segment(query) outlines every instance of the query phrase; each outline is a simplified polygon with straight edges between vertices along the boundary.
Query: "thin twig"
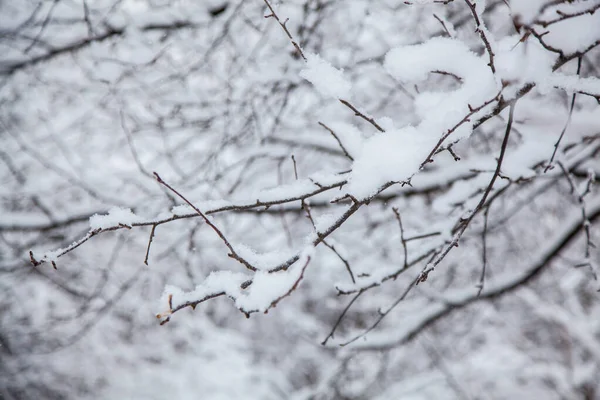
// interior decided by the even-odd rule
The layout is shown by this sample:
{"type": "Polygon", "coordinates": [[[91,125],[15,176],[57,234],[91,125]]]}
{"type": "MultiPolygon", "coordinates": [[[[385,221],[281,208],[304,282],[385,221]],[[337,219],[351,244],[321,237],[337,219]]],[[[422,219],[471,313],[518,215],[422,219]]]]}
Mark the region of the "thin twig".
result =
{"type": "Polygon", "coordinates": [[[349,153],[337,135],[333,130],[323,123],[319,122],[317,123],[330,132],[337,142],[345,156],[352,161],[354,161],[354,159],[349,153]]]}
{"type": "Polygon", "coordinates": [[[326,345],[329,339],[333,339],[334,338],[334,334],[337,329],[341,323],[344,317],[351,307],[355,301],[359,298],[361,294],[365,292],[365,290],[361,290],[353,297],[347,305],[339,316],[336,322],[328,335],[321,343],[322,345],[326,345]]]}
{"type": "Polygon", "coordinates": [[[304,273],[307,267],[311,260],[311,256],[308,256],[305,263],[302,268],[301,271],[300,275],[291,288],[284,294],[279,297],[271,303],[269,307],[265,312],[266,314],[268,311],[268,309],[276,307],[279,302],[284,298],[289,296],[292,292],[296,290],[299,284],[303,278],[304,277],[304,273]]]}
{"type": "Polygon", "coordinates": [[[494,54],[492,49],[491,44],[486,34],[487,29],[485,27],[483,23],[483,19],[479,15],[476,9],[476,4],[468,0],[465,0],[465,2],[469,7],[475,21],[476,25],[476,31],[479,35],[486,49],[489,56],[489,66],[494,75],[496,71],[494,63],[494,54]]]}
{"type": "Polygon", "coordinates": [[[25,47],[24,53],[29,53],[38,43],[40,39],[52,18],[53,13],[55,8],[61,0],[54,0],[45,18],[39,31],[30,44],[26,49],[25,47]]]}
{"type": "Polygon", "coordinates": [[[346,268],[348,272],[353,283],[355,284],[356,282],[354,274],[349,263],[338,251],[334,246],[328,243],[322,235],[317,229],[316,224],[311,211],[310,207],[306,201],[302,200],[300,205],[305,212],[318,238],[322,238],[322,243],[328,248],[342,261],[346,268]]]}
{"type": "Polygon", "coordinates": [[[210,226],[221,239],[230,251],[229,256],[242,264],[247,268],[253,271],[257,271],[256,267],[252,266],[249,262],[237,254],[233,247],[228,240],[220,230],[209,220],[207,216],[203,213],[192,203],[185,197],[167,183],[155,172],[153,172],[158,182],[165,186],[183,200],[191,207],[195,210],[198,215],[210,226]]]}
{"type": "Polygon", "coordinates": [[[395,215],[399,225],[400,231],[400,236],[404,254],[404,260],[403,267],[404,269],[408,268],[408,254],[406,241],[404,237],[404,231],[402,222],[400,214],[397,208],[393,207],[392,209],[395,215]]]}
{"type": "Polygon", "coordinates": [[[155,230],[157,226],[157,224],[153,224],[151,230],[149,237],[147,248],[144,261],[144,264],[148,265],[148,261],[150,250],[151,244],[152,244],[155,233],[155,230]]]}
{"type": "Polygon", "coordinates": [[[452,36],[449,31],[444,21],[434,13],[433,15],[436,20],[441,24],[443,29],[448,36],[448,37],[452,38],[452,36]]]}
{"type": "Polygon", "coordinates": [[[357,109],[357,108],[347,101],[342,99],[338,100],[344,105],[349,108],[354,112],[355,116],[357,116],[363,119],[371,124],[378,130],[381,132],[385,132],[385,131],[372,117],[368,117],[357,109]]]}
{"type": "Polygon", "coordinates": [[[268,0],[263,0],[269,9],[271,14],[265,16],[265,18],[274,18],[278,23],[286,34],[297,51],[304,60],[304,61],[308,61],[298,43],[296,42],[286,26],[287,21],[288,22],[287,18],[283,23],[280,19],[269,2],[268,0]]]}
{"type": "MultiPolygon", "coordinates": [[[[565,123],[557,141],[554,145],[554,149],[551,157],[544,171],[545,172],[552,168],[552,162],[554,161],[557,151],[562,140],[571,121],[576,99],[577,93],[573,93],[571,98],[570,107],[567,120],[565,123]]],[[[582,64],[582,56],[578,57],[577,75],[581,74],[580,73],[582,64]]]]}
{"type": "Polygon", "coordinates": [[[383,320],[397,305],[401,303],[415,286],[417,282],[417,278],[410,283],[400,297],[384,312],[380,312],[380,315],[372,325],[362,333],[356,336],[352,339],[339,345],[341,346],[346,346],[356,341],[365,336],[370,332],[374,330],[383,320]]]}
{"type": "MultiPolygon", "coordinates": [[[[294,171],[295,179],[298,180],[298,176],[297,165],[295,158],[295,157],[292,153],[291,158],[293,163],[293,167],[294,171]]],[[[304,201],[304,199],[301,200],[304,201]]]]}

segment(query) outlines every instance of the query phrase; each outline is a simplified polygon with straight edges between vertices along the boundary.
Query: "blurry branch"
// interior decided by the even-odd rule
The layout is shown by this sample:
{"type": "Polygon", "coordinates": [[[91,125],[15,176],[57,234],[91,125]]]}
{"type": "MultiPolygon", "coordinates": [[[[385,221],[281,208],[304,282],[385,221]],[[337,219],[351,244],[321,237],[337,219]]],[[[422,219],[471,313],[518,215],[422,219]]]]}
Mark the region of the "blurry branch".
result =
{"type": "Polygon", "coordinates": [[[45,232],[61,228],[67,227],[71,225],[84,222],[88,222],[90,217],[96,214],[102,214],[106,212],[100,210],[99,212],[72,216],[64,219],[58,219],[45,223],[34,223],[12,224],[6,224],[0,223],[0,231],[17,232],[15,231],[28,232],[45,232]]]}
{"type": "MultiPolygon", "coordinates": [[[[557,184],[562,176],[563,172],[552,170],[542,176],[546,179],[536,181],[536,184],[529,190],[530,194],[523,199],[518,201],[512,206],[500,217],[493,221],[487,230],[495,230],[504,225],[522,209],[533,201],[537,197],[545,193],[551,188],[557,184]],[[548,177],[552,180],[547,180],[548,177]]],[[[577,177],[584,178],[588,176],[587,172],[582,174],[583,165],[588,161],[595,159],[600,153],[600,144],[594,144],[590,141],[585,140],[581,145],[584,149],[564,163],[557,164],[561,166],[572,175],[577,177]]]]}
{"type": "Polygon", "coordinates": [[[24,53],[29,53],[33,47],[35,47],[39,39],[40,39],[52,17],[54,10],[57,5],[61,0],[53,0],[52,4],[45,18],[44,19],[40,29],[30,45],[26,48],[25,47],[24,53]]]}
{"type": "Polygon", "coordinates": [[[482,241],[482,268],[480,277],[479,282],[476,287],[478,288],[478,295],[480,295],[484,287],[486,270],[488,261],[487,254],[487,244],[488,222],[488,217],[490,209],[489,205],[485,210],[483,218],[484,218],[483,228],[481,233],[482,241]]]}
{"type": "MultiPolygon", "coordinates": [[[[533,314],[545,320],[561,326],[598,362],[600,359],[600,343],[595,337],[593,331],[589,331],[581,328],[582,323],[588,322],[575,317],[559,304],[544,299],[540,295],[530,288],[524,288],[518,292],[518,297],[525,305],[529,306],[533,314]]],[[[581,315],[590,319],[591,315],[581,315]]]]}
{"type": "Polygon", "coordinates": [[[263,142],[270,143],[280,144],[288,146],[293,149],[294,148],[300,148],[319,152],[327,155],[343,157],[348,157],[341,151],[333,148],[322,144],[316,143],[312,143],[308,141],[303,141],[282,137],[270,136],[263,139],[263,142]]]}
{"type": "Polygon", "coordinates": [[[84,180],[77,176],[75,172],[71,172],[61,167],[51,160],[42,152],[38,149],[33,147],[28,141],[23,138],[21,133],[13,132],[5,122],[0,118],[0,125],[7,134],[12,137],[22,151],[28,154],[27,155],[50,171],[52,171],[72,185],[78,187],[87,193],[92,197],[106,203],[123,206],[125,205],[124,201],[119,198],[112,198],[107,196],[84,180]]]}
{"type": "Polygon", "coordinates": [[[427,339],[426,335],[424,335],[419,342],[433,363],[442,373],[445,377],[448,384],[454,391],[456,394],[458,399],[465,400],[469,400],[471,397],[467,393],[467,391],[463,388],[458,380],[451,371],[444,359],[443,355],[437,348],[435,341],[431,341],[427,339]]]}
{"type": "MultiPolygon", "coordinates": [[[[23,172],[14,164],[9,154],[1,150],[0,151],[0,160],[2,160],[15,179],[19,185],[23,186],[27,183],[27,178],[23,172]]],[[[30,194],[31,203],[34,205],[51,221],[56,220],[51,210],[43,204],[43,201],[38,194],[30,194]]],[[[2,230],[2,226],[0,224],[0,231],[2,230]]]]}
{"type": "Polygon", "coordinates": [[[132,134],[127,126],[125,116],[122,108],[119,112],[120,122],[122,129],[125,134],[130,151],[135,162],[140,172],[144,175],[150,178],[154,179],[152,175],[142,164],[140,159],[136,148],[133,142],[132,134]]]}
{"type": "MultiPolygon", "coordinates": [[[[0,62],[0,76],[9,76],[18,71],[31,66],[34,66],[42,62],[47,61],[61,55],[78,51],[94,43],[103,42],[112,38],[122,36],[125,34],[127,27],[119,27],[113,26],[104,22],[104,30],[100,33],[96,33],[72,42],[51,48],[51,50],[41,55],[32,57],[25,60],[14,62],[0,62]]],[[[138,27],[142,32],[157,31],[173,31],[197,26],[196,24],[188,21],[178,21],[167,24],[156,24],[152,23],[138,27]]]]}
{"type": "MultiPolygon", "coordinates": [[[[437,4],[441,4],[446,5],[453,2],[455,0],[433,0],[432,3],[437,4]]],[[[406,5],[410,5],[419,4],[419,2],[408,1],[406,0],[403,3],[406,5]]]]}
{"type": "Polygon", "coordinates": [[[88,5],[86,0],[83,0],[83,7],[84,21],[87,27],[88,31],[88,36],[93,36],[94,32],[94,31],[90,18],[90,13],[88,5]]]}
{"type": "Polygon", "coordinates": [[[571,175],[563,165],[563,164],[559,162],[559,166],[570,186],[570,192],[579,204],[581,210],[581,214],[583,219],[582,228],[585,234],[586,239],[585,254],[584,258],[588,264],[591,254],[591,249],[595,247],[591,240],[590,223],[587,215],[585,197],[591,193],[591,188],[595,178],[595,174],[593,170],[590,170],[587,178],[584,182],[581,188],[577,188],[571,175]]]}

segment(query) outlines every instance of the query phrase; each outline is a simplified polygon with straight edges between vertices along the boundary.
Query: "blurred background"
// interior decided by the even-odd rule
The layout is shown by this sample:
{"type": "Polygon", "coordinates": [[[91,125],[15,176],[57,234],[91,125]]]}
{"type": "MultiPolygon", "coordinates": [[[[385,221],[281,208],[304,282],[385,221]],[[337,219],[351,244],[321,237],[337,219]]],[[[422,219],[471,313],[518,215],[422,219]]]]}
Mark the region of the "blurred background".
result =
{"type": "MultiPolygon", "coordinates": [[[[115,230],[98,235],[57,260],[55,270],[49,263],[33,266],[28,256],[64,248],[89,233],[89,218],[119,206],[149,220],[183,203],[155,181],[153,170],[193,201],[254,199],[258,190],[284,185],[320,172],[343,174],[353,163],[320,121],[338,133],[343,142],[364,140],[379,133],[374,127],[336,100],[323,97],[299,73],[306,66],[262,0],[0,0],[0,399],[504,399],[509,398],[600,399],[600,319],[598,234],[600,154],[600,109],[597,97],[534,88],[519,101],[505,163],[491,202],[466,231],[460,243],[425,281],[403,298],[403,293],[430,256],[444,248],[453,225],[478,201],[494,170],[507,122],[506,110],[481,123],[470,137],[438,155],[408,186],[395,185],[364,207],[328,239],[340,254],[320,245],[298,289],[267,314],[254,314],[248,319],[224,296],[181,311],[162,327],[154,316],[166,307],[158,302],[167,283],[190,291],[215,270],[241,270],[219,238],[198,217],[179,220],[157,226],[148,262],[144,262],[151,227],[115,230]],[[352,295],[340,295],[335,286],[352,284],[346,262],[360,284],[352,295]],[[379,325],[355,346],[338,346],[369,329],[389,309],[379,325]],[[545,168],[562,129],[566,129],[552,171],[545,168]],[[484,275],[482,296],[459,297],[481,283],[484,275]],[[402,235],[392,208],[397,207],[404,223],[402,235]],[[387,277],[362,291],[371,276],[387,277]],[[321,345],[335,325],[335,338],[321,345]]],[[[423,85],[401,85],[383,69],[385,53],[398,46],[417,44],[438,36],[459,39],[486,58],[470,8],[463,2],[376,0],[285,0],[271,3],[305,53],[319,54],[352,81],[352,104],[387,127],[419,123],[414,100],[424,91],[455,91],[461,78],[434,72],[423,85]]],[[[600,1],[489,1],[476,4],[491,37],[547,54],[558,72],[589,78],[600,76],[600,19],[600,1]],[[565,13],[573,17],[548,24],[565,13]]],[[[212,217],[234,243],[242,243],[260,252],[299,250],[312,227],[299,201],[263,210],[219,213],[212,217]]],[[[343,206],[328,203],[338,192],[330,191],[309,199],[314,218],[338,215],[343,206]]]]}

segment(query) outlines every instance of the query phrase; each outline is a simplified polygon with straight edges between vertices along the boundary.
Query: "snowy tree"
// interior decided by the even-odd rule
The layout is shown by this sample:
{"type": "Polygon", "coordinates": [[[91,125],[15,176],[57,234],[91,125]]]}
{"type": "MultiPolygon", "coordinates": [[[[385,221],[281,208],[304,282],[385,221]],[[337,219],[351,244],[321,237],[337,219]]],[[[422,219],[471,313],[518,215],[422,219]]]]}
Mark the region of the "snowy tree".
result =
{"type": "Polygon", "coordinates": [[[262,399],[595,398],[600,395],[599,254],[597,246],[600,196],[596,187],[600,166],[600,1],[438,0],[255,0],[190,2],[173,0],[31,0],[0,3],[0,294],[0,398],[251,398],[262,399]]]}

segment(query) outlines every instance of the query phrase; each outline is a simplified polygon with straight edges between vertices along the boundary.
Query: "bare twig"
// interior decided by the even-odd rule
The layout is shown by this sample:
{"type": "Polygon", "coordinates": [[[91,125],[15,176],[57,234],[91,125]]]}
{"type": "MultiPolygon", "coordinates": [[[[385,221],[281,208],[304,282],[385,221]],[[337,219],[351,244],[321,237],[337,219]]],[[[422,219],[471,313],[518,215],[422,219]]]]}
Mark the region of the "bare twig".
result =
{"type": "Polygon", "coordinates": [[[52,18],[52,15],[56,6],[62,0],[54,0],[44,20],[40,29],[35,37],[30,44],[24,51],[24,53],[29,53],[38,43],[40,39],[52,18]]]}
{"type": "MultiPolygon", "coordinates": [[[[492,98],[479,106],[474,108],[469,105],[469,113],[455,125],[444,133],[438,142],[433,148],[425,160],[420,166],[420,169],[422,169],[429,163],[433,162],[433,157],[438,151],[441,147],[446,139],[462,125],[470,121],[470,117],[496,101],[500,101],[502,90],[492,98]]],[[[494,111],[493,115],[497,115],[501,110],[501,108],[494,111]]]]}
{"type": "MultiPolygon", "coordinates": [[[[297,165],[295,158],[295,157],[292,153],[291,158],[293,163],[293,167],[294,171],[295,179],[298,180],[298,176],[297,165]]],[[[301,199],[302,202],[304,202],[304,199],[301,199]]]]}
{"type": "Polygon", "coordinates": [[[352,339],[339,345],[341,346],[346,346],[356,341],[365,336],[370,332],[374,330],[393,309],[405,299],[410,292],[416,285],[418,277],[410,283],[400,297],[385,311],[379,313],[379,316],[371,326],[363,332],[352,339]]]}
{"type": "Polygon", "coordinates": [[[357,116],[363,119],[368,122],[381,132],[385,132],[385,131],[372,117],[368,117],[357,109],[357,108],[347,101],[342,99],[338,100],[344,105],[349,108],[354,112],[355,116],[357,116]]]}
{"type": "MultiPolygon", "coordinates": [[[[348,273],[353,283],[357,283],[356,282],[353,272],[349,263],[338,251],[334,246],[330,244],[322,237],[322,243],[328,248],[342,261],[345,266],[348,273]]],[[[319,239],[322,235],[317,229],[315,221],[312,215],[310,207],[306,201],[302,200],[300,205],[305,212],[307,217],[311,223],[314,230],[319,239]]]]}
{"type": "Polygon", "coordinates": [[[271,14],[265,16],[265,18],[274,18],[281,27],[285,33],[300,56],[306,61],[308,61],[298,43],[296,42],[286,26],[287,21],[288,22],[287,18],[283,23],[280,19],[269,2],[268,0],[264,0],[265,3],[270,10],[271,14]]]}
{"type": "MultiPolygon", "coordinates": [[[[339,188],[346,184],[347,180],[341,180],[328,185],[315,186],[314,190],[300,195],[290,196],[284,196],[278,199],[263,201],[258,200],[251,202],[227,205],[208,210],[203,214],[208,215],[229,211],[242,212],[247,212],[262,208],[268,208],[275,205],[280,205],[292,203],[299,200],[306,199],[335,188],[339,188]]],[[[54,257],[59,258],[79,247],[93,237],[102,233],[127,228],[118,224],[107,228],[91,230],[83,237],[77,240],[59,251],[54,257]]],[[[197,212],[185,214],[175,214],[169,217],[132,223],[129,227],[138,227],[158,225],[182,219],[195,218],[200,217],[197,212]]],[[[40,265],[50,260],[44,255],[41,259],[37,260],[35,265],[40,265]]],[[[52,225],[47,228],[51,229],[52,225]]]]}
{"type": "Polygon", "coordinates": [[[434,13],[433,15],[436,20],[441,24],[444,31],[448,36],[449,37],[453,37],[446,26],[445,22],[439,17],[434,13]]]}
{"type": "Polygon", "coordinates": [[[94,32],[91,22],[90,18],[90,14],[88,5],[86,0],[83,0],[83,4],[84,20],[86,24],[88,30],[88,34],[90,37],[93,36],[94,32]]]}
{"type": "Polygon", "coordinates": [[[333,130],[323,123],[322,122],[318,122],[321,126],[330,132],[337,142],[345,156],[351,161],[354,161],[354,159],[349,153],[337,135],[333,130]]]}
{"type": "MultiPolygon", "coordinates": [[[[544,171],[545,172],[552,168],[552,162],[553,162],[560,144],[562,140],[571,121],[576,99],[577,93],[572,93],[571,101],[567,120],[565,123],[557,141],[554,145],[554,149],[551,157],[544,171]]],[[[582,61],[582,57],[578,57],[577,75],[579,75],[581,71],[582,61]]]]}
{"type": "Polygon", "coordinates": [[[150,250],[151,245],[155,234],[155,230],[157,226],[155,223],[154,225],[152,225],[151,231],[149,237],[146,253],[145,255],[144,264],[148,265],[148,261],[150,250]]]}
{"type": "Polygon", "coordinates": [[[230,251],[228,256],[236,260],[249,269],[256,272],[256,267],[252,266],[249,262],[240,256],[238,254],[228,240],[220,230],[209,220],[207,216],[185,197],[167,183],[155,172],[153,172],[158,182],[165,186],[183,200],[191,207],[195,210],[198,215],[210,226],[221,239],[230,251]]]}
{"type": "Polygon", "coordinates": [[[494,54],[489,39],[486,34],[487,30],[484,25],[482,17],[479,14],[476,9],[476,4],[471,2],[470,0],[465,0],[465,2],[469,7],[475,21],[476,25],[476,31],[479,35],[487,51],[489,58],[489,62],[488,64],[492,72],[494,75],[496,71],[494,63],[494,54]]]}
{"type": "Polygon", "coordinates": [[[301,271],[300,275],[291,288],[284,294],[273,301],[269,307],[265,312],[266,314],[271,307],[272,308],[276,307],[279,302],[284,298],[289,296],[292,292],[296,290],[299,284],[303,278],[304,277],[304,273],[307,267],[311,260],[311,256],[308,256],[305,263],[302,268],[301,271]]]}
{"type": "Polygon", "coordinates": [[[400,213],[396,207],[393,207],[392,209],[395,215],[399,225],[400,231],[400,235],[401,243],[403,248],[404,256],[404,260],[403,267],[404,269],[408,268],[408,254],[406,241],[404,237],[404,230],[402,222],[400,213]]]}
{"type": "Polygon", "coordinates": [[[327,336],[321,343],[322,345],[326,345],[329,339],[333,339],[334,338],[334,334],[337,329],[341,323],[344,317],[347,313],[355,301],[360,297],[363,292],[364,294],[364,290],[361,290],[353,297],[347,305],[339,316],[336,322],[333,326],[330,332],[327,336]]]}

